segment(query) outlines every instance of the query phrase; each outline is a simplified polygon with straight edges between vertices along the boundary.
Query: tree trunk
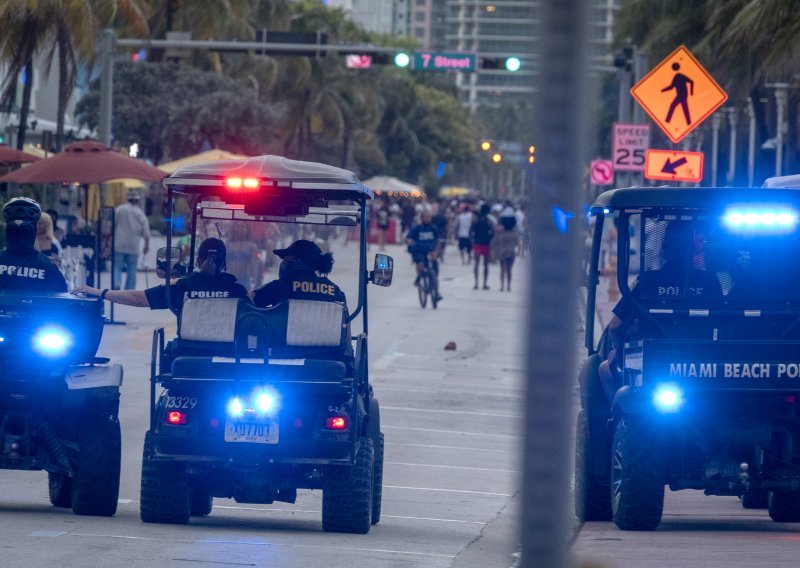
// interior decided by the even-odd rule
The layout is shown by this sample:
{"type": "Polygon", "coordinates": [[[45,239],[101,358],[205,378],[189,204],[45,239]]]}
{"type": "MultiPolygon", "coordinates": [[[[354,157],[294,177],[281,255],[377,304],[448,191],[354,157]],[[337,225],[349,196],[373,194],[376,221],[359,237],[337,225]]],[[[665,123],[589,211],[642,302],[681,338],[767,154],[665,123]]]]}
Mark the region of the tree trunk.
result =
{"type": "Polygon", "coordinates": [[[341,161],[340,168],[347,169],[349,158],[351,133],[349,128],[345,128],[343,133],[341,161]]]}
{"type": "Polygon", "coordinates": [[[29,114],[31,101],[33,82],[33,63],[32,58],[26,62],[24,71],[25,75],[25,82],[23,90],[23,97],[19,115],[19,124],[17,142],[17,150],[23,150],[25,141],[27,128],[27,122],[29,114]]]}

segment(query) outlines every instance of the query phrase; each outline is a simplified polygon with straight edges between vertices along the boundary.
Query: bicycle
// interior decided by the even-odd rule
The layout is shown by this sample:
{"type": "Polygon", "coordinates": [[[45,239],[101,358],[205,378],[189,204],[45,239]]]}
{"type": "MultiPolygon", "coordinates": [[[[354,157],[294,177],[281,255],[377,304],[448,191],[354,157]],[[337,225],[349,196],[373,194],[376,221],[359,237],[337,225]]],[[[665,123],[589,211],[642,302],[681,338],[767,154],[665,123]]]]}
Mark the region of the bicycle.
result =
{"type": "Polygon", "coordinates": [[[428,254],[423,257],[423,269],[419,276],[418,285],[418,294],[421,307],[425,308],[427,304],[428,296],[430,296],[432,309],[436,309],[440,299],[438,285],[438,261],[430,258],[428,254]]]}

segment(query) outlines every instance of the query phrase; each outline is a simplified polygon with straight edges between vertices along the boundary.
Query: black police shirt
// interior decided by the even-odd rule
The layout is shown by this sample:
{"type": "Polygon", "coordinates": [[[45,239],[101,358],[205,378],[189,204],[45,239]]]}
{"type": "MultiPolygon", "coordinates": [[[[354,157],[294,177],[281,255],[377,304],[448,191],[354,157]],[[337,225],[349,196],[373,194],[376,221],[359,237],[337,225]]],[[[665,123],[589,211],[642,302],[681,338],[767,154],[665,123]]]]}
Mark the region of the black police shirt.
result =
{"type": "MultiPolygon", "coordinates": [[[[179,311],[186,299],[242,298],[247,296],[247,290],[240,284],[236,282],[236,278],[231,274],[222,272],[214,275],[209,275],[198,272],[194,272],[180,279],[170,286],[170,293],[172,306],[179,311]]],[[[151,309],[165,309],[169,307],[167,300],[167,290],[164,284],[144,290],[151,309]]]]}
{"type": "Polygon", "coordinates": [[[64,277],[48,257],[31,247],[24,250],[15,251],[7,249],[0,252],[0,290],[12,291],[43,292],[67,292],[67,285],[64,277]]]}
{"type": "Polygon", "coordinates": [[[328,301],[346,303],[345,295],[339,287],[326,277],[320,277],[311,268],[300,268],[289,271],[286,275],[263,286],[255,291],[253,301],[256,306],[261,307],[273,306],[289,299],[328,301]]]}

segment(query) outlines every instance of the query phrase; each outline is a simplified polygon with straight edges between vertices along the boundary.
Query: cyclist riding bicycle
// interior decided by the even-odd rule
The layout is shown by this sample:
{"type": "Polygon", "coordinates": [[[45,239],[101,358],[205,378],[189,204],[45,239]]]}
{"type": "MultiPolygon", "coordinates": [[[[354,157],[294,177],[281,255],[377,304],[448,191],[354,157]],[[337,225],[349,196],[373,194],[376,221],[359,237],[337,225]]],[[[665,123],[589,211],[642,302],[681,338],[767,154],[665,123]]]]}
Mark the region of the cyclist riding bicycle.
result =
{"type": "MultiPolygon", "coordinates": [[[[408,246],[408,250],[416,267],[417,277],[415,281],[415,286],[419,286],[422,274],[429,260],[431,261],[431,268],[435,274],[439,271],[436,262],[438,255],[438,250],[439,232],[435,225],[431,222],[432,218],[430,211],[424,209],[420,215],[421,222],[410,230],[406,237],[406,242],[408,246]]],[[[442,298],[437,289],[436,296],[436,302],[440,301],[442,298]]]]}

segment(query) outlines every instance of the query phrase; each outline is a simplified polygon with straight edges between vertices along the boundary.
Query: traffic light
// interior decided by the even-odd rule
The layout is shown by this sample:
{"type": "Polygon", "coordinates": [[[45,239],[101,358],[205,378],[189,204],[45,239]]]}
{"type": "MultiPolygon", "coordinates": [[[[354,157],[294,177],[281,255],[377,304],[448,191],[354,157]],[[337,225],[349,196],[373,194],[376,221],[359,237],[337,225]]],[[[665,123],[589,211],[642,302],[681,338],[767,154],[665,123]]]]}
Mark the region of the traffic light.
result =
{"type": "Polygon", "coordinates": [[[529,155],[528,160],[531,165],[535,162],[535,147],[534,145],[530,145],[528,151],[529,149],[529,155]]]}
{"type": "Polygon", "coordinates": [[[411,62],[411,58],[409,54],[404,52],[399,52],[394,56],[393,61],[394,65],[401,68],[405,68],[409,66],[411,62]]]}
{"type": "Polygon", "coordinates": [[[511,57],[487,58],[480,58],[480,68],[490,70],[502,70],[512,72],[519,71],[522,65],[521,60],[515,56],[509,56],[511,57]]]}
{"type": "Polygon", "coordinates": [[[378,53],[363,53],[357,54],[362,57],[367,56],[371,56],[373,65],[383,65],[392,64],[400,68],[406,68],[410,66],[411,60],[411,56],[406,52],[401,51],[396,53],[386,53],[382,52],[378,53]]]}

